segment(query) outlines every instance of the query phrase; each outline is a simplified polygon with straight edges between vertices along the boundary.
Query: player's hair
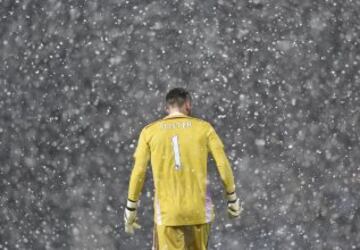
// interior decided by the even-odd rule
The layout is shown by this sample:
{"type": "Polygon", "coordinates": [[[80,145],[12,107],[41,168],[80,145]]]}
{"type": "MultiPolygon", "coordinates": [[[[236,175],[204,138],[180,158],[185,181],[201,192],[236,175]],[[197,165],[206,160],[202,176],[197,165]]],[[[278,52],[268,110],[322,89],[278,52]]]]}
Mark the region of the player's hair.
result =
{"type": "Polygon", "coordinates": [[[166,105],[173,106],[175,105],[179,107],[183,106],[186,100],[190,100],[191,102],[191,96],[189,92],[185,89],[180,87],[178,87],[170,90],[166,95],[166,105]]]}

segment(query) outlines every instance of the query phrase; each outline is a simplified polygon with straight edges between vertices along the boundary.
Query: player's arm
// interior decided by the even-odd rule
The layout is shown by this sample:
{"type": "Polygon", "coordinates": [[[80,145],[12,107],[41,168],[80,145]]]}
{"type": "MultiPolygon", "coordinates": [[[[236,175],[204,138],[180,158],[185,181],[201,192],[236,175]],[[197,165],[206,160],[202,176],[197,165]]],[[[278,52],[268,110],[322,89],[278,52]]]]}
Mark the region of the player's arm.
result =
{"type": "Polygon", "coordinates": [[[212,126],[210,126],[207,136],[208,138],[208,148],[212,156],[215,161],[221,179],[227,193],[233,193],[235,190],[235,185],[233,173],[231,167],[231,166],[227,157],[224,150],[224,146],[222,141],[212,126]]]}
{"type": "Polygon", "coordinates": [[[128,199],[136,202],[139,198],[140,194],[142,190],[145,179],[146,170],[150,157],[150,149],[146,137],[146,129],[144,128],[141,132],[139,137],[137,146],[133,156],[134,163],[130,178],[129,185],[128,195],[128,199]]]}
{"type": "Polygon", "coordinates": [[[228,200],[228,211],[230,216],[237,217],[241,214],[242,209],[239,203],[239,199],[237,197],[235,187],[234,177],[232,169],[229,161],[227,157],[224,149],[224,145],[222,141],[211,124],[207,134],[208,142],[208,149],[212,156],[215,161],[220,177],[225,188],[227,200],[228,200]]]}
{"type": "Polygon", "coordinates": [[[141,228],[136,222],[137,220],[136,211],[140,194],[143,188],[144,183],[146,174],[146,170],[150,157],[150,149],[146,137],[146,129],[144,128],[141,132],[139,137],[137,146],[133,156],[134,163],[129,182],[128,198],[126,206],[124,215],[125,225],[125,231],[129,233],[133,233],[135,228],[141,228]]]}

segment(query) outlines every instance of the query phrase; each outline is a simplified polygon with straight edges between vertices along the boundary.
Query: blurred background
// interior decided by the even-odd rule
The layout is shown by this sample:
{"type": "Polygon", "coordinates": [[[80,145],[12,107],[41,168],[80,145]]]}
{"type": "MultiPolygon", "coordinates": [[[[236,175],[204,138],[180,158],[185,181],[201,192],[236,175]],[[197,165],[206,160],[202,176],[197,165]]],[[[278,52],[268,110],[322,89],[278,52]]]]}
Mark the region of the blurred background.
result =
{"type": "Polygon", "coordinates": [[[234,171],[239,195],[246,205],[241,220],[231,221],[227,218],[223,189],[213,160],[208,161],[216,212],[209,243],[211,250],[264,249],[360,249],[360,75],[359,71],[360,55],[360,2],[355,0],[342,1],[328,0],[312,1],[258,0],[158,1],[142,0],[74,1],[0,0],[0,245],[1,249],[151,249],[153,220],[153,188],[151,171],[149,167],[139,210],[139,219],[143,228],[133,236],[126,235],[123,228],[123,211],[127,196],[129,176],[132,168],[132,157],[141,127],[165,115],[163,99],[171,87],[186,87],[194,97],[194,116],[210,121],[222,138],[234,171]]]}

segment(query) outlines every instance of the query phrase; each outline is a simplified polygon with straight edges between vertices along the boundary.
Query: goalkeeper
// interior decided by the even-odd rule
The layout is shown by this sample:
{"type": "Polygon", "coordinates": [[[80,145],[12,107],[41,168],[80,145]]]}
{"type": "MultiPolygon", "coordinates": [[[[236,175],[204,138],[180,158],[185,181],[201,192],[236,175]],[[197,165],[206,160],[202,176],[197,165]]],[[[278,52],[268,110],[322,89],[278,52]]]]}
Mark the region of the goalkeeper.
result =
{"type": "Polygon", "coordinates": [[[139,202],[139,197],[143,187],[146,169],[150,160],[151,164],[155,190],[154,197],[154,214],[153,249],[160,250],[193,249],[207,249],[210,228],[215,216],[214,209],[208,188],[207,169],[208,154],[210,153],[214,159],[226,193],[228,214],[232,218],[239,218],[242,211],[242,207],[236,194],[233,172],[224,150],[224,145],[212,125],[208,122],[191,116],[191,97],[188,91],[182,88],[174,88],[166,94],[166,110],[168,115],[145,126],[141,131],[136,149],[134,153],[134,164],[129,183],[128,198],[124,214],[125,231],[132,234],[136,228],[140,228],[136,213],[139,202]]]}

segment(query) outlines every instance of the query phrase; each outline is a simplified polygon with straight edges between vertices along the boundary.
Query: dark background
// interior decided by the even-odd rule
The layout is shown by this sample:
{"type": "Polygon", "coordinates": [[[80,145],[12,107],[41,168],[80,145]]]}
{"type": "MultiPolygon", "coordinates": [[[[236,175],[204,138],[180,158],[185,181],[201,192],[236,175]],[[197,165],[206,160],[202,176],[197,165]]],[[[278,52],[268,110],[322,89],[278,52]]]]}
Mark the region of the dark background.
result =
{"type": "Polygon", "coordinates": [[[133,155],[140,128],[164,115],[163,102],[166,91],[175,86],[187,87],[194,96],[194,115],[210,121],[222,138],[233,167],[238,193],[245,204],[245,210],[240,221],[227,220],[222,186],[212,160],[209,165],[217,217],[212,228],[209,249],[360,249],[360,243],[360,126],[360,52],[360,1],[266,0],[151,1],[145,0],[70,1],[0,0],[0,248],[7,249],[151,249],[153,220],[151,171],[148,172],[138,217],[143,228],[132,237],[125,234],[123,227],[123,212],[133,155]]]}

